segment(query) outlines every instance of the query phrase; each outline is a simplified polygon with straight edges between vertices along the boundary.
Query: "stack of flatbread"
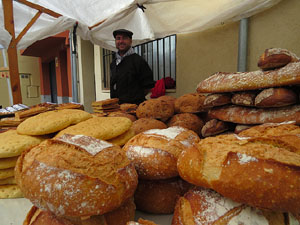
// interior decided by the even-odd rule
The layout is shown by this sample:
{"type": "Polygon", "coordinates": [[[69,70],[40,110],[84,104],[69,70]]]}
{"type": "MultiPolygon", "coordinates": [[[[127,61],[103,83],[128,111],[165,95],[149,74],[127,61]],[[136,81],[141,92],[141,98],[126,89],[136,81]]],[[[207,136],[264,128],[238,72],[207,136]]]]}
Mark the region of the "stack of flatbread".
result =
{"type": "Polygon", "coordinates": [[[119,100],[118,98],[111,98],[113,99],[109,99],[97,101],[92,102],[92,107],[94,112],[97,113],[107,113],[111,112],[120,111],[120,105],[118,104],[119,100]]]}
{"type": "Polygon", "coordinates": [[[0,134],[0,198],[15,198],[22,197],[22,193],[16,184],[14,177],[14,168],[17,160],[20,154],[25,150],[33,146],[38,144],[44,140],[44,138],[36,136],[36,137],[26,135],[22,135],[18,134],[16,130],[9,130],[0,134]]]}

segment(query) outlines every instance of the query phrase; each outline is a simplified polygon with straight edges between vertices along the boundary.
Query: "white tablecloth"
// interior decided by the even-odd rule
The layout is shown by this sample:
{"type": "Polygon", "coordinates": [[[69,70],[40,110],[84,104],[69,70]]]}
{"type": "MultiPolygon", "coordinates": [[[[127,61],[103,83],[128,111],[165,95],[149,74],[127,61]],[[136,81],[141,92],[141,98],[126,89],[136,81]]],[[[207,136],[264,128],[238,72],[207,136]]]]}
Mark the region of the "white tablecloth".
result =
{"type": "MultiPolygon", "coordinates": [[[[0,199],[0,225],[22,225],[25,218],[27,214],[32,206],[31,202],[27,199],[23,198],[19,198],[15,199],[0,199]]],[[[147,219],[152,221],[160,225],[170,225],[172,220],[172,215],[154,215],[145,213],[138,211],[136,211],[136,220],[139,218],[147,219]]]]}

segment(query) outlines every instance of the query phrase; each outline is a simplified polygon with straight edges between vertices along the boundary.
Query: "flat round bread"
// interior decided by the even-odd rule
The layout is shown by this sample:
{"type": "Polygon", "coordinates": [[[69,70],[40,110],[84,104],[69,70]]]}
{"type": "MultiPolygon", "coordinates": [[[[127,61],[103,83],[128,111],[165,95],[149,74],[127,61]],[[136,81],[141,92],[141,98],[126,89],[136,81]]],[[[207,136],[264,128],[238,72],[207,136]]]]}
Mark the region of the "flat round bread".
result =
{"type": "Polygon", "coordinates": [[[13,184],[11,185],[0,185],[0,199],[7,198],[19,198],[23,197],[23,195],[20,189],[17,185],[13,184]]]}
{"type": "Polygon", "coordinates": [[[0,134],[0,158],[5,158],[17,156],[19,155],[26,149],[36,145],[42,142],[42,141],[46,139],[42,137],[36,137],[25,135],[18,134],[16,130],[8,130],[8,131],[1,133],[0,134]]]}
{"type": "Polygon", "coordinates": [[[43,135],[53,133],[61,130],[73,124],[75,124],[90,118],[93,116],[91,114],[82,110],[74,109],[64,109],[62,110],[56,110],[45,112],[29,118],[24,121],[18,125],[17,129],[18,133],[22,134],[31,135],[43,135]]]}
{"type": "Polygon", "coordinates": [[[14,176],[10,177],[4,179],[0,179],[0,185],[15,184],[16,184],[16,181],[14,176]]]}
{"type": "Polygon", "coordinates": [[[14,176],[14,166],[13,168],[1,169],[0,172],[0,179],[4,179],[9,177],[14,176]]]}
{"type": "Polygon", "coordinates": [[[18,156],[14,156],[16,157],[2,158],[0,158],[0,169],[2,169],[11,168],[15,166],[18,158],[18,156]]]}
{"type": "Polygon", "coordinates": [[[56,138],[61,136],[64,134],[70,134],[77,135],[79,134],[93,137],[98,139],[105,140],[111,139],[120,135],[127,131],[131,126],[133,122],[129,119],[125,117],[94,117],[79,123],[73,126],[71,126],[59,132],[55,137],[56,138]]]}
{"type": "Polygon", "coordinates": [[[114,138],[107,140],[107,141],[112,143],[116,145],[122,146],[126,144],[128,140],[132,138],[134,135],[135,137],[135,131],[131,128],[122,134],[114,138]]]}

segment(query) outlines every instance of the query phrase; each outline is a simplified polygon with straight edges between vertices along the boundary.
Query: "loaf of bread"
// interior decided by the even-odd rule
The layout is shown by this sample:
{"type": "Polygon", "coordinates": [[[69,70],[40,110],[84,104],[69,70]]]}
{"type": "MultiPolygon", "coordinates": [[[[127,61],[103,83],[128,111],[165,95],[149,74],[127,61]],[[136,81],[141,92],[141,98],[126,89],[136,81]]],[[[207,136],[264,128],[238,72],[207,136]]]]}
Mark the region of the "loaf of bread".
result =
{"type": "Polygon", "coordinates": [[[141,118],[133,122],[132,126],[131,126],[132,128],[135,132],[135,134],[138,134],[143,132],[147,130],[154,129],[166,129],[167,127],[167,125],[163,122],[159,120],[152,118],[141,118]]]}
{"type": "Polygon", "coordinates": [[[161,214],[169,214],[173,213],[175,206],[176,201],[179,197],[184,195],[193,185],[192,185],[178,177],[168,179],[160,180],[143,180],[139,179],[138,186],[134,196],[134,198],[137,210],[143,211],[148,213],[161,214]]]}
{"type": "Polygon", "coordinates": [[[206,96],[203,104],[205,108],[210,108],[218,106],[225,105],[231,103],[231,94],[229,93],[217,93],[215,94],[210,94],[206,96]]]}
{"type": "Polygon", "coordinates": [[[216,119],[212,119],[205,123],[205,124],[202,128],[201,133],[202,137],[207,137],[212,136],[223,133],[231,128],[231,124],[227,122],[221,121],[216,119]]]}
{"type": "Polygon", "coordinates": [[[196,113],[205,111],[204,102],[206,98],[206,96],[198,93],[189,93],[181,96],[176,99],[174,105],[175,103],[175,112],[178,113],[196,113]]]}
{"type": "Polygon", "coordinates": [[[298,213],[300,210],[300,194],[299,190],[300,184],[300,155],[294,152],[294,147],[284,144],[279,144],[271,138],[249,137],[240,137],[234,134],[227,134],[203,139],[194,147],[189,148],[180,155],[177,164],[180,176],[185,180],[195,185],[210,188],[216,191],[222,195],[235,201],[259,208],[268,209],[274,211],[298,213]]]}
{"type": "Polygon", "coordinates": [[[137,174],[133,165],[128,159],[120,147],[107,142],[90,137],[81,135],[70,135],[66,134],[56,139],[49,139],[37,146],[23,152],[19,158],[16,165],[15,172],[16,182],[21,189],[25,198],[28,198],[34,205],[42,210],[46,210],[50,211],[58,216],[82,217],[103,214],[113,210],[119,207],[127,200],[132,197],[137,185],[137,174]]]}
{"type": "Polygon", "coordinates": [[[174,115],[174,108],[173,103],[165,100],[161,100],[158,98],[156,99],[150,99],[145,101],[140,104],[136,110],[136,114],[137,118],[150,118],[159,119],[163,121],[165,121],[174,115]]]}
{"type": "Polygon", "coordinates": [[[120,207],[110,212],[106,213],[102,215],[97,215],[84,218],[76,217],[59,217],[49,211],[45,211],[41,210],[35,206],[32,207],[28,213],[22,225],[126,225],[127,222],[133,220],[135,215],[135,205],[132,197],[120,207]]]}
{"type": "Polygon", "coordinates": [[[191,113],[180,113],[176,114],[167,121],[167,125],[170,127],[171,126],[179,126],[192,130],[198,134],[200,137],[201,133],[201,130],[204,124],[201,118],[195,114],[191,113]]]}
{"type": "Polygon", "coordinates": [[[290,105],[294,104],[298,102],[298,96],[293,90],[286,88],[281,87],[277,88],[268,88],[261,91],[255,98],[255,106],[258,107],[264,107],[262,108],[271,107],[281,107],[290,105]]]}
{"type": "Polygon", "coordinates": [[[300,62],[292,62],[281,68],[269,71],[260,71],[262,70],[247,72],[239,72],[231,73],[219,72],[211,76],[204,80],[199,83],[196,89],[198,93],[213,93],[230,92],[250,90],[257,90],[255,89],[274,87],[300,84],[300,62]]]}
{"type": "Polygon", "coordinates": [[[140,179],[156,180],[161,179],[165,179],[178,176],[177,165],[177,160],[180,153],[187,147],[200,141],[199,136],[191,130],[181,127],[176,126],[165,129],[153,129],[140,133],[129,140],[122,148],[130,160],[134,163],[140,179]]]}
{"type": "Polygon", "coordinates": [[[232,94],[231,103],[235,105],[248,106],[254,106],[255,104],[255,98],[257,94],[256,91],[243,91],[241,92],[236,92],[232,94]]]}
{"type": "Polygon", "coordinates": [[[232,224],[253,225],[285,225],[284,217],[283,213],[278,213],[265,211],[250,207],[244,204],[238,203],[226,198],[214,191],[209,189],[199,187],[190,190],[182,197],[178,200],[176,206],[172,222],[172,225],[192,225],[201,224],[212,225],[217,224],[228,225],[232,224]]]}
{"type": "Polygon", "coordinates": [[[145,220],[145,219],[140,218],[139,217],[138,222],[133,221],[129,221],[126,225],[158,225],[154,222],[149,220],[145,220]]]}
{"type": "Polygon", "coordinates": [[[291,62],[296,62],[300,60],[297,56],[297,55],[286,49],[278,48],[268,48],[270,49],[266,49],[261,56],[260,56],[257,64],[261,69],[266,70],[272,69],[284,66],[291,62]]]}
{"type": "Polygon", "coordinates": [[[296,124],[300,124],[300,105],[294,105],[276,108],[259,108],[247,107],[232,105],[224,106],[217,108],[213,108],[208,111],[209,117],[217,119],[224,121],[231,122],[238,124],[253,124],[274,123],[279,123],[289,121],[295,121],[296,124]]]}

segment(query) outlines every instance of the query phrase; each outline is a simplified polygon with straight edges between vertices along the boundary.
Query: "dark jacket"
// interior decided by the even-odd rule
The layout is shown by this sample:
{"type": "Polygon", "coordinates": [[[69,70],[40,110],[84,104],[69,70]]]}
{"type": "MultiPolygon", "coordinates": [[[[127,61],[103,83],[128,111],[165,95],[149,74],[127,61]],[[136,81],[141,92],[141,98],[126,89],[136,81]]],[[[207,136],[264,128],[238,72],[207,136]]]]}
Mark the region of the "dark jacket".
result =
{"type": "Polygon", "coordinates": [[[146,61],[138,54],[134,53],[134,54],[124,57],[122,61],[116,66],[116,60],[113,61],[110,66],[111,71],[110,88],[110,98],[119,98],[119,104],[128,103],[139,104],[145,100],[145,90],[153,88],[155,83],[153,79],[153,75],[152,71],[146,61]]]}

